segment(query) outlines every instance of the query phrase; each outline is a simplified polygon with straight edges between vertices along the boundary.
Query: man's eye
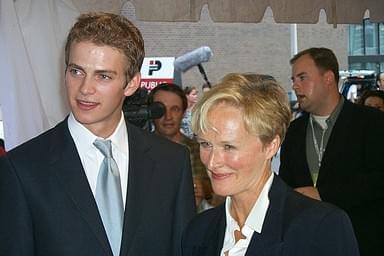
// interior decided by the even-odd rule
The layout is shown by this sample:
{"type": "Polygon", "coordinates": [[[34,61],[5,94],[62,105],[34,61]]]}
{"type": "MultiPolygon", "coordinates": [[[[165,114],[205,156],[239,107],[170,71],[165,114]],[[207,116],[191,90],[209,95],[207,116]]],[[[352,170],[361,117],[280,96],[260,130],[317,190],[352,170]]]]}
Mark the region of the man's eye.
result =
{"type": "Polygon", "coordinates": [[[104,74],[99,74],[99,78],[103,80],[110,80],[113,78],[109,76],[104,74]]]}
{"type": "Polygon", "coordinates": [[[306,76],[299,76],[300,81],[302,81],[306,79],[306,76]]]}
{"type": "Polygon", "coordinates": [[[70,74],[74,76],[78,76],[82,75],[82,72],[80,70],[73,68],[72,67],[69,71],[70,74]]]}
{"type": "Polygon", "coordinates": [[[171,112],[177,113],[181,112],[181,109],[178,107],[172,107],[171,110],[171,112]]]}

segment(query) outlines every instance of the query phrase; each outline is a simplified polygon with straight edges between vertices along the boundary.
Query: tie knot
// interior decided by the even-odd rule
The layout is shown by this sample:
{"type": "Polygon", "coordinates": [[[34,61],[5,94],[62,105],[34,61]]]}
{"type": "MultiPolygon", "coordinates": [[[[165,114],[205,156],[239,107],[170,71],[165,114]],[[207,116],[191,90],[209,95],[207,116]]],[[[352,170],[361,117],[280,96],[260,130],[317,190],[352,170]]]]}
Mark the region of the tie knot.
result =
{"type": "Polygon", "coordinates": [[[94,144],[97,149],[107,158],[111,158],[112,157],[112,153],[111,140],[106,140],[96,139],[93,144],[94,144]]]}

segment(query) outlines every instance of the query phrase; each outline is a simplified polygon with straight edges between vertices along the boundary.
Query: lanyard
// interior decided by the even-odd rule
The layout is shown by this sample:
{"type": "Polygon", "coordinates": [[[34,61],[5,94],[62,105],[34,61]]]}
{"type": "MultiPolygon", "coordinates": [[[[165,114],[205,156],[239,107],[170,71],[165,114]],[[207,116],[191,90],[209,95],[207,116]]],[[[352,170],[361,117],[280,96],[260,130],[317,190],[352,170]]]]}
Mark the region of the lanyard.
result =
{"type": "Polygon", "coordinates": [[[321,163],[324,151],[325,151],[324,142],[324,136],[327,129],[328,128],[322,129],[322,133],[321,138],[320,147],[319,147],[315,134],[313,123],[313,118],[311,115],[310,120],[310,122],[312,134],[313,141],[315,149],[318,159],[318,166],[320,170],[321,164],[321,163]]]}

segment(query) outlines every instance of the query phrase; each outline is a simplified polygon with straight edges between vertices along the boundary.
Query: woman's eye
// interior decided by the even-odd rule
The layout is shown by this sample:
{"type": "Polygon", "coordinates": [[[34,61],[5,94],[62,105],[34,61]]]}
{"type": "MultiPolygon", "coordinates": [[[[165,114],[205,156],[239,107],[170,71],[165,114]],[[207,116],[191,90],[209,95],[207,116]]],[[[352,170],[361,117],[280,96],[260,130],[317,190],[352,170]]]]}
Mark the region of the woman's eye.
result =
{"type": "Polygon", "coordinates": [[[224,149],[227,150],[232,150],[236,148],[232,145],[230,145],[226,144],[225,146],[224,144],[224,149]]]}
{"type": "Polygon", "coordinates": [[[208,148],[210,145],[208,142],[202,141],[200,143],[199,141],[200,147],[204,148],[208,148]]]}

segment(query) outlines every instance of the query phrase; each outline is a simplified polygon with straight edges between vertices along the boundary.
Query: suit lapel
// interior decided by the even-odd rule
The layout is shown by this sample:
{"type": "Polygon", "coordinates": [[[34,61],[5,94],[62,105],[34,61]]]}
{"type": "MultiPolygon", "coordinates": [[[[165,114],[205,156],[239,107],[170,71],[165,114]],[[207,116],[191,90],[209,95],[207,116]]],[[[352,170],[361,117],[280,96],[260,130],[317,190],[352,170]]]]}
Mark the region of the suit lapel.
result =
{"type": "Polygon", "coordinates": [[[220,255],[223,245],[225,233],[226,223],[225,208],[225,204],[223,204],[216,209],[215,209],[218,213],[216,218],[211,222],[206,230],[204,241],[201,247],[196,248],[192,255],[201,256],[209,256],[220,255]]]}
{"type": "Polygon", "coordinates": [[[51,148],[52,153],[46,155],[51,155],[55,157],[51,161],[51,169],[56,170],[57,180],[61,183],[63,188],[79,212],[83,219],[87,222],[101,244],[106,254],[112,256],[112,254],[101,219],[98,212],[97,206],[84,171],[75,145],[67,127],[67,119],[66,119],[56,127],[57,133],[52,138],[53,142],[50,144],[55,145],[51,148]]]}
{"type": "Polygon", "coordinates": [[[275,175],[269,194],[270,204],[267,211],[262,230],[262,234],[254,232],[252,239],[247,249],[246,256],[256,255],[260,256],[265,255],[281,255],[283,234],[283,215],[284,201],[286,197],[286,191],[281,180],[275,175]]]}
{"type": "Polygon", "coordinates": [[[129,163],[128,180],[126,202],[124,216],[124,222],[122,240],[120,255],[127,255],[134,241],[136,232],[141,221],[140,217],[146,202],[146,196],[148,196],[147,189],[149,185],[148,183],[151,179],[155,164],[150,157],[149,151],[150,149],[147,142],[147,138],[143,135],[142,131],[128,123],[127,123],[129,142],[129,163]]]}
{"type": "Polygon", "coordinates": [[[309,115],[307,114],[302,118],[304,118],[300,125],[300,129],[298,129],[298,134],[297,138],[299,138],[297,147],[298,147],[300,151],[298,155],[299,155],[301,159],[297,161],[299,162],[297,163],[302,163],[304,168],[307,170],[308,170],[308,177],[312,182],[312,178],[310,176],[309,172],[309,168],[307,160],[307,149],[306,151],[307,145],[306,140],[306,136],[303,136],[303,134],[307,134],[307,128],[309,121],[309,115]]]}
{"type": "Polygon", "coordinates": [[[307,132],[307,128],[309,121],[309,116],[310,115],[306,114],[305,115],[301,121],[300,125],[300,129],[297,130],[297,134],[296,138],[298,138],[297,144],[298,143],[297,147],[299,148],[299,152],[296,154],[302,159],[298,159],[297,163],[302,166],[298,166],[298,170],[307,170],[302,178],[302,179],[306,181],[304,184],[313,184],[307,160],[306,142],[307,132]]]}
{"type": "MultiPolygon", "coordinates": [[[[254,233],[245,255],[250,256],[254,255],[263,256],[281,255],[283,247],[284,221],[285,216],[283,211],[285,202],[287,195],[286,191],[287,187],[278,176],[275,175],[269,194],[270,204],[267,211],[262,230],[262,234],[254,233]]],[[[190,255],[203,256],[209,256],[220,255],[223,245],[226,225],[225,204],[224,204],[212,210],[218,213],[212,213],[215,217],[211,222],[207,223],[204,238],[202,244],[193,248],[190,255]]]]}
{"type": "Polygon", "coordinates": [[[322,180],[327,180],[326,176],[330,174],[329,171],[333,167],[329,166],[332,163],[338,162],[338,158],[340,154],[339,151],[344,150],[344,147],[339,145],[347,145],[350,143],[350,139],[348,137],[352,133],[345,132],[345,127],[354,127],[351,123],[355,120],[350,117],[354,115],[351,112],[351,107],[352,103],[346,100],[345,99],[343,107],[340,112],[335,123],[330,136],[328,142],[326,149],[324,153],[323,159],[319,174],[318,180],[318,184],[321,184],[322,180]]]}

